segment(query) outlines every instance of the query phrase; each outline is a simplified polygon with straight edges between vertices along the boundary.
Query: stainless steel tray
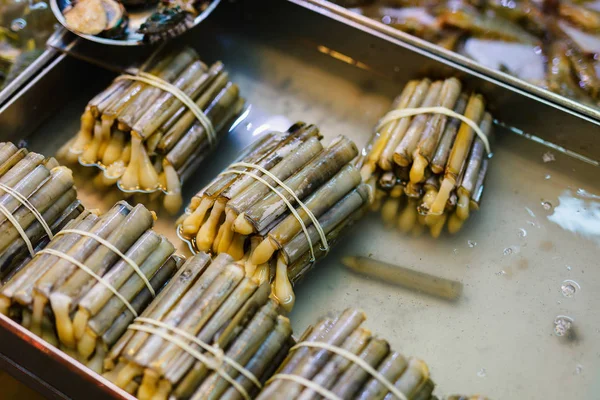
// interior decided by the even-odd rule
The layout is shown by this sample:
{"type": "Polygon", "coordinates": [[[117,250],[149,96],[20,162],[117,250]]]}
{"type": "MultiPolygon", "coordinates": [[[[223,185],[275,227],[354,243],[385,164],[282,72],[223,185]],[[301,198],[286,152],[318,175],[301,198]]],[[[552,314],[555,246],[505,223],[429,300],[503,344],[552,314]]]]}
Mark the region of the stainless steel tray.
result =
{"type": "MultiPolygon", "coordinates": [[[[0,107],[5,106],[11,99],[30,82],[36,78],[47,66],[52,64],[53,62],[61,53],[54,48],[49,47],[38,57],[10,83],[0,90],[0,107]]],[[[61,30],[57,30],[48,40],[56,40],[61,34],[61,30]]]]}
{"type": "MultiPolygon", "coordinates": [[[[423,74],[442,75],[456,74],[487,95],[500,121],[546,140],[552,140],[590,159],[587,163],[497,126],[492,163],[481,211],[475,214],[460,234],[434,240],[426,236],[416,238],[384,230],[376,214],[364,219],[297,287],[298,300],[291,316],[297,334],[320,316],[352,306],[364,309],[369,316],[367,326],[389,340],[396,350],[427,360],[440,395],[459,392],[487,394],[490,398],[560,398],[595,399],[600,397],[600,339],[599,291],[600,271],[595,267],[599,251],[600,197],[600,182],[594,160],[600,159],[600,143],[596,124],[509,86],[435,56],[430,56],[404,42],[356,24],[330,17],[304,3],[275,1],[223,3],[205,23],[180,39],[196,47],[206,61],[222,60],[251,105],[245,119],[238,124],[185,187],[186,200],[232,160],[235,153],[269,129],[286,128],[291,121],[302,120],[318,124],[327,139],[343,132],[362,146],[369,140],[372,127],[407,80],[423,74]],[[340,264],[341,256],[364,255],[463,282],[465,291],[459,301],[451,303],[352,274],[340,264]],[[559,314],[574,318],[573,337],[556,337],[553,322],[559,314]],[[582,286],[571,298],[561,295],[561,283],[570,278],[582,286]],[[542,156],[550,151],[556,160],[545,163],[542,156]]],[[[54,108],[51,117],[34,130],[22,129],[32,148],[50,155],[78,130],[80,115],[87,101],[115,75],[69,57],[62,59],[60,67],[76,72],[72,79],[51,80],[51,71],[22,96],[42,96],[41,88],[56,94],[56,102],[38,102],[38,114],[54,108]]],[[[81,183],[80,192],[87,206],[107,209],[114,199],[81,183]]],[[[25,97],[0,113],[0,133],[28,107],[25,97]]],[[[10,347],[42,346],[32,338],[28,341],[0,342],[0,353],[12,352],[15,363],[30,362],[10,347]]],[[[157,229],[177,242],[172,219],[160,214],[157,229]]],[[[33,362],[29,373],[44,377],[33,362]]],[[[83,46],[77,48],[79,55],[89,54],[83,46]]],[[[74,373],[65,378],[77,381],[74,373]]]]}
{"type": "Polygon", "coordinates": [[[590,106],[552,92],[546,89],[520,79],[514,76],[498,70],[489,68],[471,59],[456,52],[451,51],[386,25],[380,22],[358,14],[325,0],[290,0],[296,3],[342,21],[359,24],[374,31],[410,44],[418,48],[437,55],[471,70],[485,75],[522,91],[533,95],[545,101],[551,102],[596,120],[600,120],[600,110],[590,106]]]}

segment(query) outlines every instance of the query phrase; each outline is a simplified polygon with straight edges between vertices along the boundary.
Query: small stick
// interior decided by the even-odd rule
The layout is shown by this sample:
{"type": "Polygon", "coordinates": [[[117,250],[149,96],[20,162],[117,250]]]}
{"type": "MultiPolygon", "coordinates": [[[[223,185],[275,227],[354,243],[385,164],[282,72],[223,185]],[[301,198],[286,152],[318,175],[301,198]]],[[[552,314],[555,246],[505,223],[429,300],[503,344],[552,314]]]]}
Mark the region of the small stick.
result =
{"type": "Polygon", "coordinates": [[[385,282],[393,283],[418,292],[422,292],[437,297],[449,300],[457,300],[461,295],[463,285],[459,282],[449,280],[399,266],[390,264],[364,257],[344,257],[341,262],[352,270],[361,274],[377,278],[385,282]]]}

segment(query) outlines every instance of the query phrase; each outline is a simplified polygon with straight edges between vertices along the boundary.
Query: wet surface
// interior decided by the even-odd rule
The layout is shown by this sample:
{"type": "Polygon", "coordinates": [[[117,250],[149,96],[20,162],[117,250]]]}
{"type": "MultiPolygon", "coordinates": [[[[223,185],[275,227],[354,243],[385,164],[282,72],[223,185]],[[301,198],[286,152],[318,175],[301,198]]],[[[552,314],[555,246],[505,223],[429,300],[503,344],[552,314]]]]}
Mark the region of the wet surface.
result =
{"type": "MultiPolygon", "coordinates": [[[[547,148],[498,128],[481,210],[475,213],[456,237],[445,233],[437,241],[425,235],[417,238],[384,228],[379,216],[374,213],[352,228],[345,238],[297,287],[297,301],[291,317],[297,335],[322,315],[332,315],[348,307],[360,307],[368,313],[367,326],[389,341],[395,350],[426,360],[437,385],[436,394],[481,393],[495,399],[518,398],[566,398],[591,399],[600,397],[600,382],[596,377],[600,366],[600,291],[591,289],[600,287],[598,223],[589,226],[600,205],[600,185],[597,168],[552,151],[553,161],[545,162],[547,148]],[[463,283],[463,294],[456,302],[448,302],[353,273],[341,265],[341,257],[350,255],[367,256],[463,283]],[[555,334],[557,315],[572,318],[577,340],[565,340],[555,334]],[[569,298],[561,288],[567,279],[578,283],[582,289],[569,298]],[[549,209],[543,205],[544,200],[553,206],[549,209]]],[[[291,121],[302,120],[319,125],[327,140],[344,133],[363,147],[371,135],[371,128],[406,82],[391,82],[314,50],[297,48],[295,54],[281,49],[277,42],[260,44],[224,35],[216,45],[200,44],[202,57],[208,61],[222,59],[251,105],[248,115],[184,187],[186,201],[234,158],[235,153],[269,129],[285,129],[291,121]]],[[[101,81],[75,94],[72,103],[31,137],[31,149],[50,154],[76,132],[85,103],[105,85],[101,81]]],[[[95,193],[90,185],[80,184],[82,197],[88,207],[108,208],[115,199],[112,195],[95,193]]],[[[176,241],[173,219],[160,213],[156,229],[176,241]]]]}

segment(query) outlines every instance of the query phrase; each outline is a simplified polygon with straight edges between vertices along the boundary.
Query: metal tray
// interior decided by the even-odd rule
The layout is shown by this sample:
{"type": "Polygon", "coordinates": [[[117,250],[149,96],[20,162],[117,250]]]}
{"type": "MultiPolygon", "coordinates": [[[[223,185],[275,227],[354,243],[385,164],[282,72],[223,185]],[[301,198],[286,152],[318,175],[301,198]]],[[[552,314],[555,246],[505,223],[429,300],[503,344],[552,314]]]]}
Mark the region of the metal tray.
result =
{"type": "MultiPolygon", "coordinates": [[[[456,73],[472,88],[485,92],[498,119],[514,129],[497,126],[492,162],[482,207],[457,236],[444,235],[438,241],[425,236],[416,238],[383,229],[377,214],[364,219],[297,287],[297,302],[291,316],[297,334],[320,316],[352,306],[364,309],[369,316],[367,326],[389,340],[395,350],[427,360],[437,385],[436,394],[481,393],[493,398],[562,398],[595,399],[600,396],[600,339],[599,291],[600,273],[595,267],[600,243],[600,183],[594,160],[600,159],[600,143],[596,124],[507,85],[367,28],[323,14],[303,1],[225,2],[202,25],[179,39],[196,47],[206,61],[222,60],[250,104],[248,113],[184,188],[186,200],[233,159],[234,154],[268,130],[286,128],[291,121],[302,120],[318,124],[327,139],[343,132],[362,146],[369,140],[372,128],[408,79],[427,74],[442,76],[456,73]],[[459,300],[451,303],[352,274],[341,265],[340,258],[346,255],[368,256],[463,282],[465,291],[459,300]],[[518,129],[581,153],[578,159],[514,133],[518,129]],[[574,318],[573,333],[569,338],[554,335],[554,320],[559,314],[574,318]],[[561,295],[561,283],[570,278],[582,286],[571,298],[561,295]],[[543,162],[543,154],[551,153],[555,161],[543,162]]],[[[37,127],[14,132],[28,138],[31,149],[51,154],[78,130],[80,115],[87,101],[112,79],[115,74],[69,57],[61,59],[60,68],[76,72],[69,79],[53,80],[51,70],[0,115],[2,133],[27,109],[26,101],[40,97],[43,89],[57,95],[53,102],[37,102],[38,114],[54,114],[37,127]]],[[[44,349],[44,344],[29,335],[27,340],[0,341],[0,352],[17,364],[28,364],[29,373],[44,379],[44,370],[30,359],[27,348],[44,349]]],[[[115,199],[81,183],[80,192],[87,206],[107,209],[115,199]]],[[[76,383],[86,382],[87,371],[65,368],[64,380],[72,383],[68,397],[79,398],[90,394],[76,383]]],[[[160,214],[156,229],[177,241],[172,218],[160,214]]],[[[23,339],[25,332],[13,323],[9,328],[23,339]]],[[[77,47],[78,56],[90,54],[83,45],[77,47]]],[[[65,358],[55,358],[56,363],[65,366],[65,358]]],[[[110,386],[99,383],[102,390],[110,386]]]]}
{"type": "Polygon", "coordinates": [[[359,24],[380,33],[405,42],[468,68],[473,71],[488,76],[545,100],[559,105],[587,116],[596,120],[600,120],[600,109],[583,104],[577,101],[560,95],[501,71],[489,68],[477,62],[470,58],[453,51],[448,50],[429,42],[406,33],[367,17],[358,14],[325,0],[291,0],[297,3],[340,20],[359,24]]]}
{"type": "MultiPolygon", "coordinates": [[[[5,105],[22,89],[33,79],[37,76],[60,55],[60,52],[50,46],[11,82],[0,91],[0,107],[5,105]]],[[[60,30],[57,30],[48,40],[56,40],[61,34],[60,30]]]]}

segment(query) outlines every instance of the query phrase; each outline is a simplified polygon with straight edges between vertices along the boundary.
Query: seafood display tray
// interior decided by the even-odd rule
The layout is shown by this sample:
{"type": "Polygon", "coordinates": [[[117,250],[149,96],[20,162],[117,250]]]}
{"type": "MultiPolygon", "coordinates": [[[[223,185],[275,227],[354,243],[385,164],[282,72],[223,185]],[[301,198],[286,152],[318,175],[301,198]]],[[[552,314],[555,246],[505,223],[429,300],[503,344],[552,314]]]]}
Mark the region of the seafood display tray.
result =
{"type": "MultiPolygon", "coordinates": [[[[596,227],[600,222],[600,184],[596,162],[600,157],[597,122],[512,86],[364,26],[329,15],[313,3],[297,0],[285,2],[272,0],[258,3],[249,1],[225,2],[201,25],[178,40],[195,47],[206,62],[222,60],[249,103],[248,111],[184,187],[184,202],[233,160],[237,152],[269,130],[282,130],[297,120],[318,124],[327,140],[344,133],[361,147],[369,141],[373,127],[409,78],[457,75],[470,87],[484,93],[497,120],[512,129],[497,124],[492,158],[482,206],[456,237],[445,233],[437,241],[428,236],[414,237],[383,228],[379,215],[372,214],[359,223],[296,287],[297,302],[290,316],[296,335],[322,315],[332,315],[348,307],[359,307],[368,314],[367,327],[387,338],[398,352],[428,360],[438,396],[460,392],[484,394],[491,398],[597,398],[600,394],[597,372],[600,368],[600,317],[596,305],[600,300],[600,271],[595,268],[600,240],[596,227]],[[450,302],[354,274],[341,265],[342,256],[366,256],[461,282],[465,288],[459,300],[450,302]],[[556,336],[554,322],[559,315],[573,319],[571,335],[556,336]],[[580,284],[575,294],[561,291],[565,279],[580,284]],[[579,154],[579,159],[542,144],[544,140],[579,154]],[[537,137],[532,142],[518,132],[537,137]]],[[[89,99],[115,77],[114,72],[65,56],[0,113],[1,140],[27,139],[31,150],[52,154],[79,129],[79,117],[89,99]]],[[[52,398],[132,398],[0,315],[0,365],[52,398]]],[[[110,193],[99,193],[83,178],[77,185],[85,206],[107,210],[117,198],[110,193]]],[[[156,229],[178,244],[173,219],[160,212],[156,229]]],[[[81,58],[95,54],[96,45],[78,42],[69,49],[81,58]]]]}

